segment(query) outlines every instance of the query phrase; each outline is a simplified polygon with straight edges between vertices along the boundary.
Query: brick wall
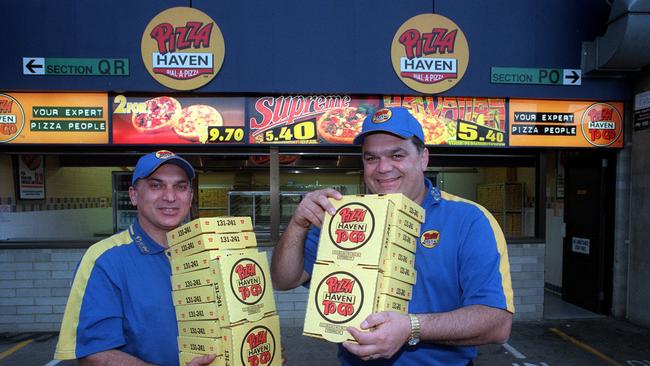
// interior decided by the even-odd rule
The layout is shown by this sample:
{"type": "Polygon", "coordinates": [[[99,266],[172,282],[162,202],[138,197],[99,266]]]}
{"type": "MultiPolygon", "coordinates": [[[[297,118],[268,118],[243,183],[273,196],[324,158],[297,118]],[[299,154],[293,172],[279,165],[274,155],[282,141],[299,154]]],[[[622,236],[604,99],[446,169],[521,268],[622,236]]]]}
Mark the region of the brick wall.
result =
{"type": "MultiPolygon", "coordinates": [[[[0,332],[45,331],[58,331],[60,326],[74,270],[86,249],[0,249],[0,332]]],[[[544,266],[544,244],[508,244],[516,313],[515,320],[541,320],[543,316],[544,266]]],[[[275,291],[276,304],[283,327],[302,327],[304,320],[308,290],[302,287],[289,291],[275,291]]]]}
{"type": "Polygon", "coordinates": [[[544,277],[545,243],[538,243],[536,244],[509,244],[508,249],[514,298],[515,310],[516,310],[514,320],[539,320],[543,319],[544,294],[544,277]]]}
{"type": "Polygon", "coordinates": [[[69,291],[74,270],[86,249],[8,249],[0,251],[0,332],[47,331],[55,331],[59,330],[69,291]]]}

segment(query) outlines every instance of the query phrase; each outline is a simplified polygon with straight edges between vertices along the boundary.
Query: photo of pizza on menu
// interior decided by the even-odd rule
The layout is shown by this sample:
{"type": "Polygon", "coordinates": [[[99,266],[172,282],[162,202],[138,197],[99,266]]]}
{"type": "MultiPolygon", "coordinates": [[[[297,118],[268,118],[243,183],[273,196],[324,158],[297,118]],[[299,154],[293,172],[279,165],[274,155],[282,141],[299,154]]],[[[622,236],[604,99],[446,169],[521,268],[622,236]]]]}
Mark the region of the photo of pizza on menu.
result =
{"type": "Polygon", "coordinates": [[[147,97],[118,95],[113,99],[112,122],[113,144],[194,144],[217,143],[239,143],[243,142],[244,126],[244,99],[233,97],[206,98],[166,96],[147,97]],[[237,127],[235,133],[226,128],[211,132],[212,127],[224,127],[237,127]],[[234,138],[241,135],[241,139],[234,138]]]}
{"type": "Polygon", "coordinates": [[[348,95],[297,95],[293,96],[269,96],[248,100],[248,110],[250,114],[246,119],[250,124],[249,144],[328,144],[347,145],[352,144],[354,137],[360,132],[362,124],[365,118],[380,107],[380,97],[367,97],[359,98],[348,95]]]}

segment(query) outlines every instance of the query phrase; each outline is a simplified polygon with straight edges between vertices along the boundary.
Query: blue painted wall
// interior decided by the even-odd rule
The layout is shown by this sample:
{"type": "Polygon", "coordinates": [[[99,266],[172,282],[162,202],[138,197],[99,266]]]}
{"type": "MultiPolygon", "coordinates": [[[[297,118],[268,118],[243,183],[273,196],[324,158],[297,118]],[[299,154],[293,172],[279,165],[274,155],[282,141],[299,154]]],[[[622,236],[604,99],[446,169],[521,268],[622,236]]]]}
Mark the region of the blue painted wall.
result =
{"type": "MultiPolygon", "coordinates": [[[[615,100],[629,99],[631,95],[628,79],[584,79],[581,87],[490,84],[490,67],[580,68],[580,46],[582,41],[590,41],[604,32],[609,9],[605,1],[587,0],[493,0],[489,1],[359,0],[308,1],[304,0],[240,1],[193,0],[190,4],[211,16],[220,27],[226,41],[226,57],[220,73],[208,84],[192,93],[281,93],[419,94],[406,87],[397,77],[391,67],[390,44],[397,28],[410,17],[432,11],[452,19],[465,32],[470,48],[470,63],[464,79],[443,95],[615,100]]],[[[104,1],[72,0],[11,0],[2,2],[0,32],[5,40],[0,61],[0,91],[128,91],[154,93],[170,91],[150,77],[141,60],[140,40],[147,23],[161,11],[174,6],[189,6],[191,1],[169,0],[153,1],[123,0],[104,1]],[[26,76],[22,75],[22,57],[129,58],[131,75],[124,77],[26,76]]]]}

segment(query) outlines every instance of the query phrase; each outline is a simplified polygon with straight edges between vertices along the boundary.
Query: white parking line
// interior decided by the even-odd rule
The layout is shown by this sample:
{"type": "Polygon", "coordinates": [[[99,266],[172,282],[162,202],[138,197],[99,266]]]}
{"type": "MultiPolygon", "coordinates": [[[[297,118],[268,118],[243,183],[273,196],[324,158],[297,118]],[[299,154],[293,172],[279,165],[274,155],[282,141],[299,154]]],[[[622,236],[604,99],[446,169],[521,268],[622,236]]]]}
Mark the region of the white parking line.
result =
{"type": "Polygon", "coordinates": [[[504,348],[516,358],[519,359],[524,359],[527,357],[521,353],[512,346],[507,343],[505,343],[501,345],[504,348]]]}
{"type": "Polygon", "coordinates": [[[54,366],[60,363],[62,361],[60,360],[51,360],[51,361],[44,365],[45,366],[54,366]]]}

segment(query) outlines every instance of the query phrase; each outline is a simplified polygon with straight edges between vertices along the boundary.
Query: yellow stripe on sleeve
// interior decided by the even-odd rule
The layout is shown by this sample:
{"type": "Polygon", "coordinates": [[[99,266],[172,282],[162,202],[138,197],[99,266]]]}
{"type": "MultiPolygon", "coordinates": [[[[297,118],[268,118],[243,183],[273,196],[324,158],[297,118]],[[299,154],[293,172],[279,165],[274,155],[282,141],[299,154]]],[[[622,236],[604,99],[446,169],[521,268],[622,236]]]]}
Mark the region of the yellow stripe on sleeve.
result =
{"type": "Polygon", "coordinates": [[[500,256],[500,262],[499,269],[501,276],[503,289],[506,302],[506,310],[514,314],[515,310],[514,303],[511,277],[508,257],[506,240],[502,230],[493,215],[486,209],[478,203],[441,191],[442,198],[449,201],[454,201],[467,203],[473,205],[481,210],[487,218],[494,233],[498,252],[500,256]]]}
{"type": "Polygon", "coordinates": [[[128,231],[124,231],[94,244],[86,251],[76,272],[63,317],[61,329],[55,353],[54,358],[60,360],[65,360],[76,359],[77,328],[79,323],[79,317],[83,299],[88,281],[94,267],[96,260],[104,253],[110,249],[119,246],[132,243],[132,238],[128,231]]]}

